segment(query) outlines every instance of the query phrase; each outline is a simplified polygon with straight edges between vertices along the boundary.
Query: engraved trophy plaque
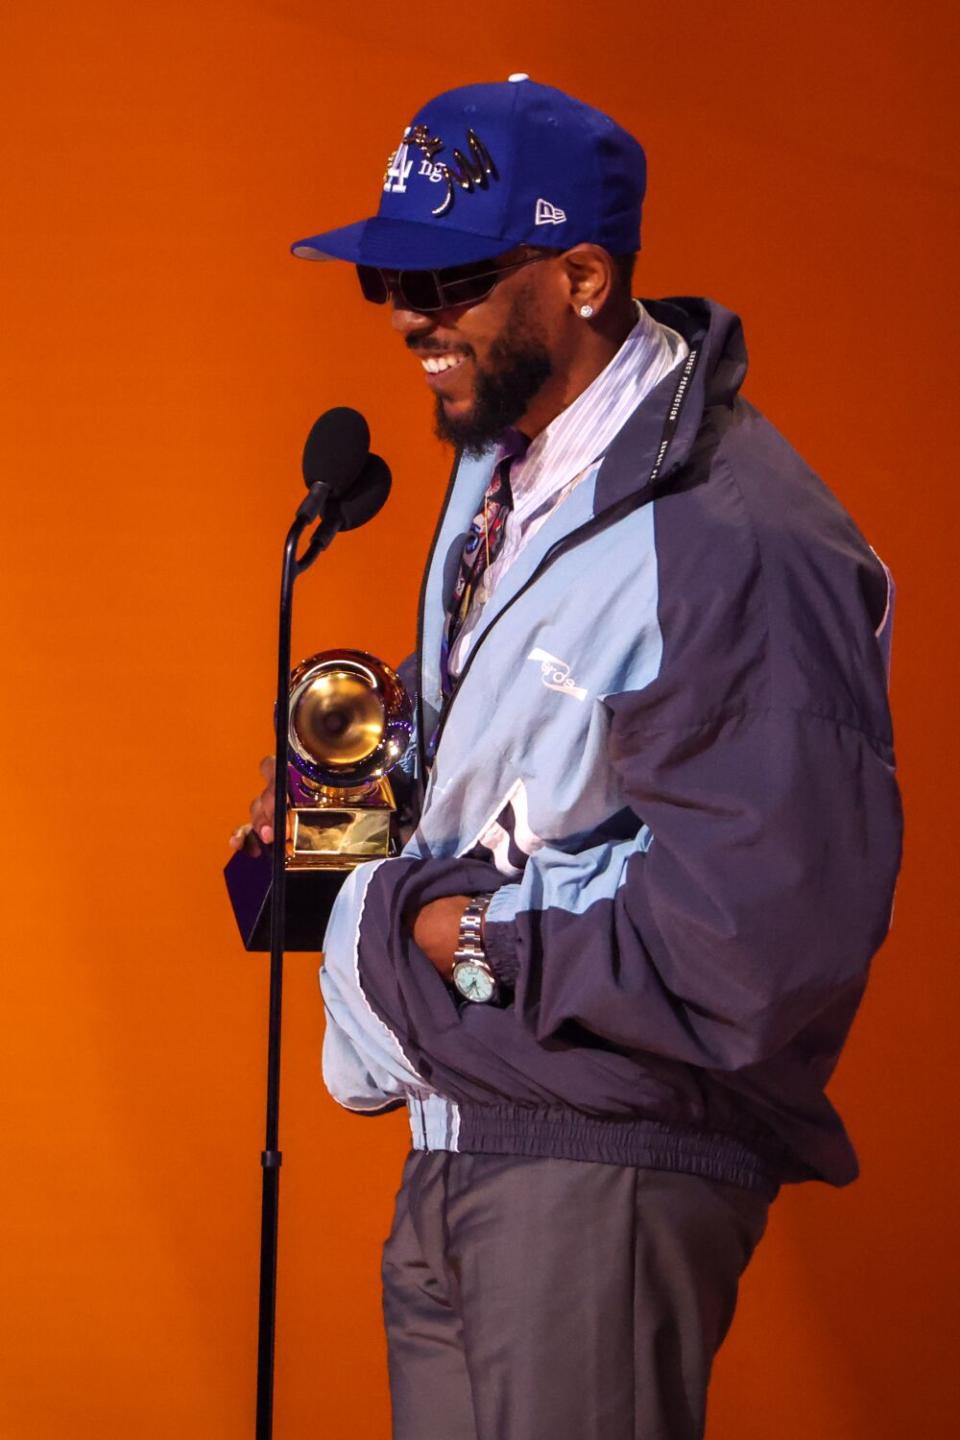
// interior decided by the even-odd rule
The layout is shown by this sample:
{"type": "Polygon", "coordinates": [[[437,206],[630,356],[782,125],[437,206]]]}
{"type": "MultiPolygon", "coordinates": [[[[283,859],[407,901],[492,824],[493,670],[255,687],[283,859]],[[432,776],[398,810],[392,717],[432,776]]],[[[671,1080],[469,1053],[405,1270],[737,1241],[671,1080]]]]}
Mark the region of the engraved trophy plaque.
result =
{"type": "MultiPolygon", "coordinates": [[[[411,703],[399,678],[389,666],[363,651],[329,650],[307,658],[291,673],[289,693],[288,831],[285,862],[287,892],[284,947],[287,951],[319,950],[332,903],[347,874],[358,864],[392,853],[395,801],[388,775],[408,749],[412,727],[411,703]]],[[[265,846],[257,857],[242,850],[229,861],[223,873],[246,950],[269,951],[272,874],[271,847],[265,846]]]]}

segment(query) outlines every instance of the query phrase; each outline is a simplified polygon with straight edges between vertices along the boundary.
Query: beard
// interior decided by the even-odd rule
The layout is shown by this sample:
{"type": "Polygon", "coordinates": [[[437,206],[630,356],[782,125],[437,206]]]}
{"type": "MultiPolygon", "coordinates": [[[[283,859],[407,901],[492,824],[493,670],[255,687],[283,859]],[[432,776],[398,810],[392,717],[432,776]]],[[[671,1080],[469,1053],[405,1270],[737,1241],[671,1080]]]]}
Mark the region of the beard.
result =
{"type": "Polygon", "coordinates": [[[470,412],[456,419],[448,418],[439,395],[435,404],[435,432],[438,438],[449,443],[469,457],[480,456],[522,417],[554,370],[536,304],[521,292],[517,297],[499,338],[493,343],[485,367],[477,366],[474,402],[470,412]]]}

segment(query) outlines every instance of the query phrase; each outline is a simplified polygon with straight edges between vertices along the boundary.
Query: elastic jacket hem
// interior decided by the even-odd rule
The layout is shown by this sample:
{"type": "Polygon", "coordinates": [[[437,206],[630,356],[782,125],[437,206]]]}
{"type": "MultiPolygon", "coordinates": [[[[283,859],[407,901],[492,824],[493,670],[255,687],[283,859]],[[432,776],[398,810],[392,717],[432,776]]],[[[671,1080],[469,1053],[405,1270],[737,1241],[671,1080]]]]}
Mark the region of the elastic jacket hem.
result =
{"type": "Polygon", "coordinates": [[[415,1149],[562,1159],[659,1169],[686,1173],[744,1188],[772,1199],[778,1192],[777,1166],[737,1137],[706,1131],[686,1130],[652,1120],[637,1119],[623,1121],[591,1117],[563,1108],[537,1110],[522,1106],[461,1104],[432,1095],[427,1105],[411,1096],[409,1103],[412,1142],[415,1149]]]}

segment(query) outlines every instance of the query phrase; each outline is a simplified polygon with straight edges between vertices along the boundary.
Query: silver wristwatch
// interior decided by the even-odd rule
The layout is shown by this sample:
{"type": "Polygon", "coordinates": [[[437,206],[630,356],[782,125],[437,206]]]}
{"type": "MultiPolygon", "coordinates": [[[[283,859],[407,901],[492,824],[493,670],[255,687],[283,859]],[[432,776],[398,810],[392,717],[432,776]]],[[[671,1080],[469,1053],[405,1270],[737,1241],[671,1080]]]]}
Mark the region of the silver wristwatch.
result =
{"type": "Polygon", "coordinates": [[[496,976],[488,964],[482,938],[483,917],[492,898],[492,893],[474,896],[466,906],[460,920],[458,943],[454,955],[452,982],[458,993],[466,1000],[477,1003],[489,1003],[498,997],[498,985],[496,976]]]}

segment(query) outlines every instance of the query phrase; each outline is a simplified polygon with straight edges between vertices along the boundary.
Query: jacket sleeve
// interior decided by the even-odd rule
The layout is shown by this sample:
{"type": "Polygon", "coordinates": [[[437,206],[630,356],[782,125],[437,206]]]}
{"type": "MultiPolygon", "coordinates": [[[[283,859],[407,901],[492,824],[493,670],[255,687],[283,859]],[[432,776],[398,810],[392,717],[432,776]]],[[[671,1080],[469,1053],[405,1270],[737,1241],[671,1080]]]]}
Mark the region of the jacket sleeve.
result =
{"type": "Polygon", "coordinates": [[[678,729],[651,728],[656,711],[641,694],[611,698],[610,754],[642,825],[634,840],[570,855],[546,848],[530,858],[520,882],[500,889],[487,915],[488,953],[502,978],[515,986],[519,1015],[543,1043],[571,1021],[615,1043],[708,1068],[736,1071],[778,1052],[837,998],[862,988],[869,960],[887,932],[899,854],[899,802],[890,761],[869,737],[831,715],[776,709],[723,711],[678,729]]]}
{"type": "Polygon", "coordinates": [[[407,1092],[422,1083],[402,1051],[395,1036],[369,1006],[359,983],[357,972],[358,933],[364,911],[367,890],[379,867],[387,862],[375,861],[356,867],[344,883],[333,906],[324,939],[325,962],[319,977],[326,1015],[322,1062],[324,1082],[330,1095],[346,1109],[365,1114],[382,1113],[398,1106],[407,1092]]]}

